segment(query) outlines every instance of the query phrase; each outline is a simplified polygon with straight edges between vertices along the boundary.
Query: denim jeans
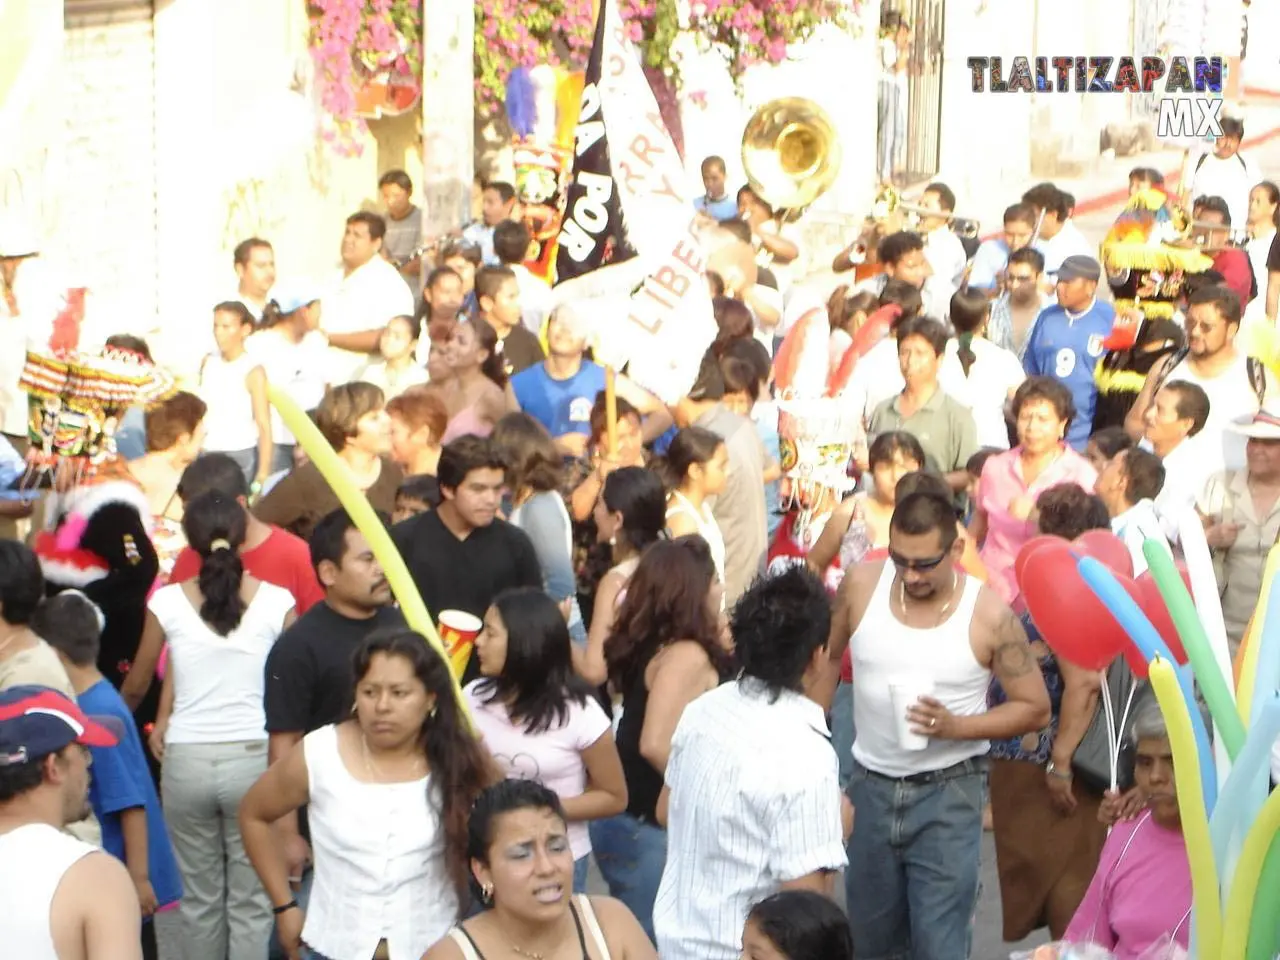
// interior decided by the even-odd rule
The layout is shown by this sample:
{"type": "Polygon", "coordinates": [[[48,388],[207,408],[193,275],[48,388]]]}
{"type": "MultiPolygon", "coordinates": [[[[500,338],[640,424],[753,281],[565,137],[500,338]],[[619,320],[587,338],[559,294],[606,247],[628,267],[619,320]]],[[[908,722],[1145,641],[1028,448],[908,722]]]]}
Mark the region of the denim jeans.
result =
{"type": "Polygon", "coordinates": [[[590,859],[590,854],[587,854],[575,861],[573,877],[573,891],[575,894],[582,893],[587,893],[587,884],[589,875],[590,859]]]}
{"type": "Polygon", "coordinates": [[[905,779],[893,779],[870,772],[856,762],[847,791],[856,811],[854,830],[847,847],[850,868],[846,873],[847,911],[858,960],[968,960],[974,912],[979,891],[979,865],[986,772],[986,759],[978,758],[939,771],[905,779]]]}
{"type": "Polygon", "coordinates": [[[245,477],[247,483],[252,484],[256,478],[258,454],[256,446],[242,450],[234,451],[216,451],[230,458],[236,463],[245,477]]]}
{"type": "Polygon", "coordinates": [[[656,942],[653,929],[653,908],[665,863],[667,847],[667,832],[656,825],[624,813],[614,817],[590,822],[589,829],[594,855],[612,896],[621,901],[631,910],[652,941],[656,942]]]}
{"type": "Polygon", "coordinates": [[[878,85],[878,130],[877,159],[878,171],[881,181],[890,182],[896,167],[900,166],[904,158],[907,127],[907,95],[894,80],[881,78],[878,85]]]}
{"type": "Polygon", "coordinates": [[[832,743],[838,755],[839,771],[839,782],[842,790],[846,788],[853,775],[854,763],[852,755],[852,748],[855,737],[855,731],[853,715],[853,686],[849,683],[840,682],[834,695],[831,713],[831,725],[832,743]]]}
{"type": "Polygon", "coordinates": [[[274,443],[272,460],[269,472],[273,474],[278,472],[291,470],[294,465],[294,444],[274,443]]]}
{"type": "Polygon", "coordinates": [[[248,790],[268,767],[266,740],[222,743],[177,743],[166,746],[161,783],[163,805],[177,862],[182,876],[184,895],[179,909],[186,960],[261,960],[266,954],[273,920],[270,901],[244,851],[238,820],[238,808],[248,790]]]}
{"type": "MultiPolygon", "coordinates": [[[[302,872],[302,879],[298,890],[293,894],[304,916],[308,906],[315,872],[309,867],[302,872]]],[[[279,941],[278,926],[273,920],[273,925],[268,954],[268,960],[287,960],[287,956],[279,941]]]]}

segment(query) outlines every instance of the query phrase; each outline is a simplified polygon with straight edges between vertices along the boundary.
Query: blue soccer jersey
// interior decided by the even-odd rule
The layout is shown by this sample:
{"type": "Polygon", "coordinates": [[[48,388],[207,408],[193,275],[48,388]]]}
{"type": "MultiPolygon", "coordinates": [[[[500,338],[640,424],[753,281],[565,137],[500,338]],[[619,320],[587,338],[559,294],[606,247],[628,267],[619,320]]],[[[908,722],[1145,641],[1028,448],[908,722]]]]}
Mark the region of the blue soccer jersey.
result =
{"type": "Polygon", "coordinates": [[[1024,352],[1024,366],[1028,374],[1053,377],[1065,385],[1071,393],[1076,409],[1076,415],[1069,428],[1066,440],[1077,451],[1084,451],[1091,433],[1097,398],[1097,388],[1094,376],[1095,368],[1104,351],[1103,342],[1111,331],[1115,317],[1115,309],[1109,304],[1096,300],[1087,312],[1072,319],[1061,305],[1055,304],[1044,309],[1035,322],[1024,352]]]}

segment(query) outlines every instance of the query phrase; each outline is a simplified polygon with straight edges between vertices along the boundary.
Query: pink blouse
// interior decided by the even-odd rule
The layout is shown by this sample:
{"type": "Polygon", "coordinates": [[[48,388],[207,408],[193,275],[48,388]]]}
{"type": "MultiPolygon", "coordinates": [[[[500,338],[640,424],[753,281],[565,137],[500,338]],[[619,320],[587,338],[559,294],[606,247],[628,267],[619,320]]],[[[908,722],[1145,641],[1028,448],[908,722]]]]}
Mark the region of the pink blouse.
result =
{"type": "Polygon", "coordinates": [[[1023,478],[1020,447],[992,456],[986,461],[979,483],[977,501],[987,518],[986,538],[979,553],[988,573],[988,584],[998,591],[1006,602],[1012,604],[1019,592],[1014,571],[1014,562],[1020,549],[1037,531],[1034,522],[1014,518],[1009,511],[1010,504],[1019,497],[1028,496],[1033,500],[1048,488],[1061,483],[1075,483],[1092,493],[1098,476],[1089,461],[1068,446],[1064,446],[1061,455],[1044,469],[1029,487],[1023,478]]]}

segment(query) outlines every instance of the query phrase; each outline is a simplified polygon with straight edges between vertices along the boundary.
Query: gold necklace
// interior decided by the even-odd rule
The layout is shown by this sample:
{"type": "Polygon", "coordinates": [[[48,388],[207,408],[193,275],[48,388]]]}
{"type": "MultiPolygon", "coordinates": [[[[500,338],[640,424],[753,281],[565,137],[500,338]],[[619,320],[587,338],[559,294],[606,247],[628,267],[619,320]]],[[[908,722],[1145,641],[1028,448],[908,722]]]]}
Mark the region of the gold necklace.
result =
{"type": "MultiPolygon", "coordinates": [[[[384,783],[388,782],[385,775],[375,766],[366,738],[362,731],[361,738],[362,755],[367,772],[373,781],[379,783],[384,783]]],[[[415,774],[423,764],[421,757],[414,760],[414,770],[415,774]]]]}
{"type": "MultiPolygon", "coordinates": [[[[951,587],[951,594],[947,601],[940,610],[937,617],[936,625],[941,625],[952,605],[955,599],[955,595],[958,579],[954,571],[953,572],[951,587]]],[[[908,617],[908,611],[906,603],[905,580],[899,580],[899,604],[903,614],[904,619],[908,617]]]]}
{"type": "Polygon", "coordinates": [[[544,955],[537,952],[525,950],[511,943],[510,948],[517,955],[533,960],[545,960],[544,955]]]}

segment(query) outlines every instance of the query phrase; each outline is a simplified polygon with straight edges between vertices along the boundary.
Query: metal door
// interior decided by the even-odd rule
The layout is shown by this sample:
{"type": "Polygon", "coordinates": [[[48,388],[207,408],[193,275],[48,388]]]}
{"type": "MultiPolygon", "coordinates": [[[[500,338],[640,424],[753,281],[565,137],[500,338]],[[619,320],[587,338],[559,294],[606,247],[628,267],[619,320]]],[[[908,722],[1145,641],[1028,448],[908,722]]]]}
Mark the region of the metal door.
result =
{"type": "Polygon", "coordinates": [[[61,222],[57,245],[73,283],[89,287],[93,313],[116,332],[146,332],[155,327],[157,312],[157,215],[153,0],[64,0],[65,177],[60,187],[61,222]]]}
{"type": "Polygon", "coordinates": [[[895,178],[901,182],[914,184],[930,179],[938,172],[940,152],[940,126],[945,0],[886,0],[882,8],[896,10],[906,17],[912,28],[908,80],[907,128],[904,164],[895,169],[895,178]]]}

